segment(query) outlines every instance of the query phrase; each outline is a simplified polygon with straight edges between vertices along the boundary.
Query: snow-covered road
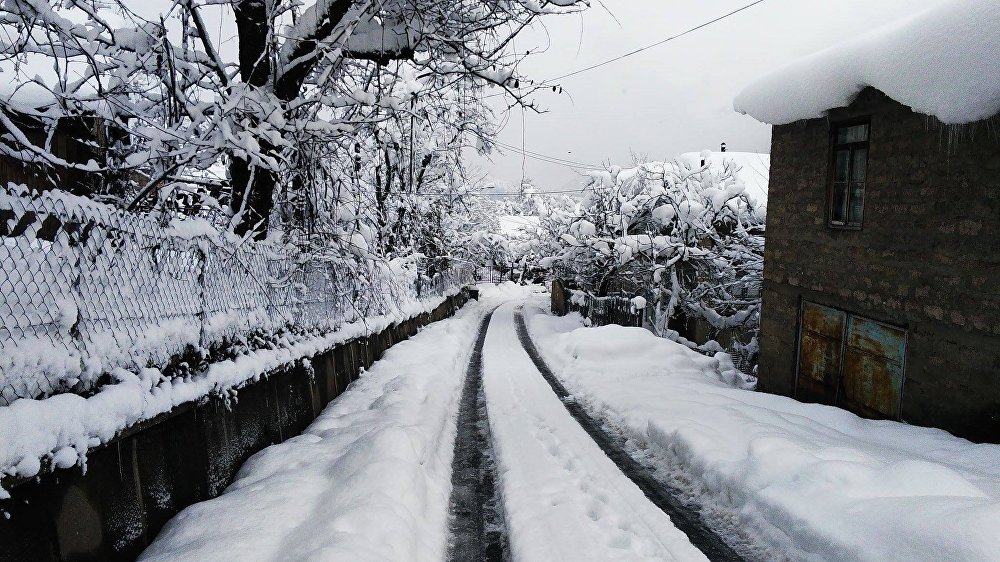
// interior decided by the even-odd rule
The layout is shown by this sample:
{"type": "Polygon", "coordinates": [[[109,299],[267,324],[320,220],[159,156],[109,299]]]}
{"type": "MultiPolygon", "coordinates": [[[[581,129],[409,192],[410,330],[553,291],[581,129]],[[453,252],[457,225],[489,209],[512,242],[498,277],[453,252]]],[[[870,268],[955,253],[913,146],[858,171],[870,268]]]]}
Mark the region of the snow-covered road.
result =
{"type": "Polygon", "coordinates": [[[688,539],[618,468],[568,413],[544,380],[518,341],[514,323],[515,303],[507,303],[495,313],[488,332],[484,352],[484,382],[502,492],[505,501],[512,556],[516,560],[595,560],[706,560],[688,539]]]}
{"type": "Polygon", "coordinates": [[[531,296],[530,288],[484,288],[481,302],[470,304],[454,318],[440,322],[393,348],[328,408],[302,435],[263,450],[248,461],[223,496],[187,508],[169,523],[140,559],[148,561],[187,560],[444,560],[449,551],[449,498],[459,405],[467,363],[474,354],[478,323],[502,302],[488,326],[482,352],[483,390],[492,436],[510,559],[520,561],[581,560],[705,560],[704,556],[598,447],[562,406],[519,343],[513,319],[515,308],[531,296]]]}
{"type": "Polygon", "coordinates": [[[1000,543],[1000,445],[975,445],[938,430],[861,419],[841,410],[735,388],[719,373],[719,362],[637,328],[582,328],[580,316],[555,318],[543,313],[547,296],[511,285],[484,288],[480,302],[467,305],[455,318],[437,323],[392,349],[327,409],[302,435],[252,456],[223,496],[188,508],[172,520],[144,554],[143,560],[444,560],[453,552],[455,509],[450,505],[457,426],[466,372],[482,374],[475,412],[488,418],[490,451],[490,476],[495,475],[508,558],[515,561],[586,560],[705,560],[705,556],[618,466],[598,444],[580,424],[576,406],[564,404],[552,389],[565,386],[586,415],[600,419],[638,461],[656,471],[657,479],[687,494],[684,501],[742,555],[752,560],[996,560],[1000,543]],[[518,339],[515,311],[523,305],[531,338],[557,382],[551,387],[518,339]],[[479,348],[475,336],[486,315],[498,305],[479,348]]]}
{"type": "Polygon", "coordinates": [[[139,559],[147,561],[167,561],[400,560],[440,562],[446,554],[452,452],[458,403],[466,366],[478,326],[485,313],[504,300],[524,295],[521,290],[485,290],[480,302],[467,305],[454,318],[432,324],[407,341],[397,344],[325,409],[303,434],[261,451],[245,463],[233,484],[218,498],[192,505],[173,518],[139,559]]]}

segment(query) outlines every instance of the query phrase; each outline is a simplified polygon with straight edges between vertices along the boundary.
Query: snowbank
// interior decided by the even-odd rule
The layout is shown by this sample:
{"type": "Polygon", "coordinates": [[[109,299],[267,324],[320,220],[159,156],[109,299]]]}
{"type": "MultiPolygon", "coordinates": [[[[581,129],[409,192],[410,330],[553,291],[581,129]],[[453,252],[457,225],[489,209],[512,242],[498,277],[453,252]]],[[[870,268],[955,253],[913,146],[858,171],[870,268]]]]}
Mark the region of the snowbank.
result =
{"type": "Polygon", "coordinates": [[[455,423],[465,368],[482,315],[501,300],[524,290],[510,285],[498,288],[482,285],[480,302],[468,305],[453,318],[432,325],[412,338],[393,347],[311,424],[304,434],[267,448],[250,458],[240,470],[235,481],[220,497],[190,506],[169,522],[139,559],[146,561],[203,560],[391,560],[442,561],[446,552],[451,469],[455,432],[455,423]]]}
{"type": "MultiPolygon", "coordinates": [[[[119,432],[135,424],[171,410],[178,405],[237,388],[257,380],[271,370],[323,352],[351,339],[378,332],[395,323],[434,309],[444,301],[445,296],[407,303],[392,314],[350,323],[335,332],[320,336],[284,339],[277,348],[252,351],[235,359],[212,364],[205,372],[195,376],[182,378],[167,378],[157,369],[144,369],[137,372],[116,369],[114,375],[120,382],[106,386],[90,398],[68,393],[41,399],[20,399],[5,407],[0,407],[0,474],[26,478],[40,473],[43,458],[51,460],[60,468],[86,463],[86,454],[89,449],[109,441],[119,432]]],[[[9,494],[0,486],[0,499],[9,494]]],[[[456,294],[458,287],[447,294],[456,294]]]]}
{"type": "Polygon", "coordinates": [[[715,361],[636,327],[579,328],[580,317],[555,318],[539,314],[529,319],[529,326],[544,356],[575,397],[645,447],[643,453],[662,465],[675,483],[685,486],[715,523],[729,527],[736,542],[750,542],[761,559],[824,560],[996,560],[1000,547],[1000,445],[977,445],[938,430],[885,421],[865,420],[838,408],[801,403],[788,398],[736,389],[720,380],[715,361]]]}
{"type": "Polygon", "coordinates": [[[947,124],[971,123],[1000,113],[1000,18],[1000,0],[950,0],[940,5],[837,46],[804,58],[761,79],[748,87],[735,99],[734,109],[764,122],[775,125],[824,116],[828,110],[849,105],[865,87],[871,86],[918,112],[934,116],[947,124]]]}

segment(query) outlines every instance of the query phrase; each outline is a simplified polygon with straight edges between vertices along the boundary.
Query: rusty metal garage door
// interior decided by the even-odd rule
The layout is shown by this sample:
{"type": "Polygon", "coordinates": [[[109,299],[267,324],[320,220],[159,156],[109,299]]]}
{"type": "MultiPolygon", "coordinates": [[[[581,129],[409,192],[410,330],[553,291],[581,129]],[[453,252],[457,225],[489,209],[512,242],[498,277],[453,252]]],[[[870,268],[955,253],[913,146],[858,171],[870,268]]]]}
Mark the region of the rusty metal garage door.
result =
{"type": "Polygon", "coordinates": [[[838,382],[842,365],[843,339],[846,323],[846,313],[831,308],[808,302],[802,302],[800,325],[801,327],[798,364],[797,398],[808,401],[832,405],[836,403],[838,382]]]}
{"type": "Polygon", "coordinates": [[[906,331],[897,327],[814,303],[803,302],[801,310],[798,367],[796,396],[803,400],[838,405],[866,417],[898,419],[902,394],[906,340],[906,331]]]}
{"type": "Polygon", "coordinates": [[[841,389],[837,404],[868,417],[899,418],[903,381],[903,374],[906,340],[906,331],[899,328],[861,317],[849,315],[841,389]]]}

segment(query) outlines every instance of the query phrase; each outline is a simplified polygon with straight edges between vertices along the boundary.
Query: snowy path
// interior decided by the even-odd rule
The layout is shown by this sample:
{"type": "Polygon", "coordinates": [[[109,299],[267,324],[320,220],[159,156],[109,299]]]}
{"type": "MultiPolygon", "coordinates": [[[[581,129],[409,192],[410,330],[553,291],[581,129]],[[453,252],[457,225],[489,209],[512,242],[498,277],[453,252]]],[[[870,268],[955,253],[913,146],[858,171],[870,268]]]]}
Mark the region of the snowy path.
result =
{"type": "Polygon", "coordinates": [[[170,521],[140,559],[146,561],[243,561],[316,560],[384,561],[397,560],[440,562],[447,555],[448,511],[455,423],[464,376],[478,326],[486,312],[509,298],[523,298],[525,291],[514,287],[485,288],[478,303],[470,303],[453,318],[433,324],[405,342],[398,343],[323,411],[303,434],[255,454],[241,467],[236,480],[220,497],[188,507],[170,521]]]}
{"type": "MultiPolygon", "coordinates": [[[[498,288],[484,287],[480,302],[468,305],[454,317],[433,325],[391,349],[323,412],[304,434],[259,452],[243,465],[234,483],[218,498],[190,506],[170,521],[140,559],[149,561],[200,560],[408,560],[424,562],[507,559],[520,562],[637,560],[688,561],[708,559],[680,528],[611,459],[564,407],[520,342],[515,323],[515,309],[531,297],[532,289],[508,285],[498,288]]],[[[711,559],[730,559],[706,547],[711,559]]]]}
{"type": "Polygon", "coordinates": [[[482,351],[493,310],[482,321],[467,368],[458,417],[452,471],[452,487],[450,503],[450,532],[448,560],[455,562],[478,561],[501,562],[508,553],[506,532],[501,501],[496,485],[495,465],[492,444],[492,437],[486,413],[487,408],[482,385],[482,351]]]}
{"type": "Polygon", "coordinates": [[[506,303],[495,313],[488,332],[484,352],[484,384],[506,511],[512,559],[520,561],[583,560],[706,560],[704,556],[608,457],[570,415],[550,389],[518,341],[514,321],[515,303],[506,303]]]}

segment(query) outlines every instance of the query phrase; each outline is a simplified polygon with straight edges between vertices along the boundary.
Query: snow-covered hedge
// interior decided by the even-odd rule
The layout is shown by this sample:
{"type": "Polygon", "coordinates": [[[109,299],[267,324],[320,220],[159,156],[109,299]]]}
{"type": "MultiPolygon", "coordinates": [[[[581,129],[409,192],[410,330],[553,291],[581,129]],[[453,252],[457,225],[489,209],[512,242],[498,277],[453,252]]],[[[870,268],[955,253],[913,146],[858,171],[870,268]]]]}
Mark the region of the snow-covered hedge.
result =
{"type": "Polygon", "coordinates": [[[699,166],[684,160],[646,163],[624,170],[613,166],[610,170],[590,172],[587,195],[580,200],[550,200],[539,205],[541,217],[540,241],[532,250],[546,256],[540,263],[595,296],[618,294],[632,298],[641,296],[655,333],[670,336],[669,322],[681,315],[706,321],[714,332],[739,331],[750,344],[758,326],[763,265],[764,209],[748,194],[735,166],[712,166],[713,155],[705,153],[699,166]]]}

